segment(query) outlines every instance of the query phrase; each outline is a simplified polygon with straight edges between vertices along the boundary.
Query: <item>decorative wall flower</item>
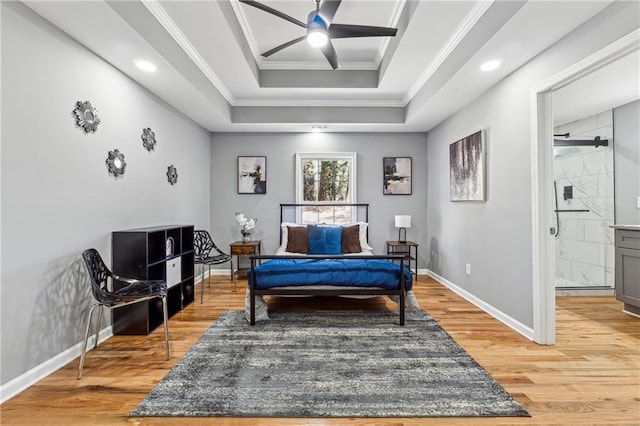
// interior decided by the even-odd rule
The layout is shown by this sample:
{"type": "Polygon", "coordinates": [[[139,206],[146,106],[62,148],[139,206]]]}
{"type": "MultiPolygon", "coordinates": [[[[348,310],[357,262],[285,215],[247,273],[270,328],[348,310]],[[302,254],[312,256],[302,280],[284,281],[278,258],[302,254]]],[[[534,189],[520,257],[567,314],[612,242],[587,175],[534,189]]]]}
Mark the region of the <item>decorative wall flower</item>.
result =
{"type": "Polygon", "coordinates": [[[100,120],[97,114],[97,110],[92,105],[89,101],[77,101],[72,114],[76,120],[76,126],[82,129],[85,134],[94,133],[97,131],[97,127],[100,122],[100,120]]]}
{"type": "Polygon", "coordinates": [[[117,149],[108,152],[108,157],[106,160],[106,165],[107,163],[109,173],[113,174],[116,178],[120,175],[124,174],[126,166],[126,163],[124,159],[124,155],[117,149]]]}
{"type": "Polygon", "coordinates": [[[145,128],[144,130],[143,128],[143,133],[141,136],[143,142],[143,146],[149,151],[154,150],[156,144],[155,133],[150,129],[152,128],[145,128]]]}
{"type": "Polygon", "coordinates": [[[168,182],[172,185],[173,185],[178,182],[177,181],[178,175],[177,170],[174,166],[173,164],[169,166],[168,165],[168,170],[166,174],[168,179],[168,182]]]}

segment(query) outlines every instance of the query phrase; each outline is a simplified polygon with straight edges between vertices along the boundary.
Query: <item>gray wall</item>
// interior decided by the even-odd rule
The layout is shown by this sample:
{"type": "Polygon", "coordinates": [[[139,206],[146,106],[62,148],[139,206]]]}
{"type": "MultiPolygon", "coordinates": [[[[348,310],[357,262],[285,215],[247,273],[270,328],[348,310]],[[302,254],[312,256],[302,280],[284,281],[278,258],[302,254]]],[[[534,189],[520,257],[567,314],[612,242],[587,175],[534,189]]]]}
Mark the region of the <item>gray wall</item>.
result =
{"type": "Polygon", "coordinates": [[[638,2],[615,2],[611,6],[525,65],[431,131],[427,135],[427,167],[428,171],[427,236],[430,253],[429,268],[438,274],[490,305],[529,327],[533,326],[532,240],[531,133],[530,88],[550,77],[639,27],[638,2]],[[451,143],[480,129],[485,129],[487,136],[487,201],[483,203],[454,203],[449,201],[449,189],[448,148],[451,143]],[[465,263],[471,263],[471,276],[465,274],[465,263]]]}
{"type": "MultiPolygon", "coordinates": [[[[426,197],[426,154],[425,135],[412,133],[389,134],[381,133],[370,134],[366,133],[268,133],[262,134],[212,134],[212,180],[214,184],[211,189],[212,210],[212,232],[219,246],[228,248],[230,242],[240,239],[239,229],[234,219],[234,212],[239,211],[251,218],[258,218],[257,228],[252,237],[263,239],[263,253],[273,254],[278,246],[279,238],[279,203],[295,203],[295,152],[358,152],[357,161],[358,202],[370,203],[370,241],[376,253],[384,253],[386,240],[397,239],[397,231],[393,224],[395,214],[408,214],[412,216],[412,226],[407,232],[407,237],[425,247],[426,223],[425,213],[426,197]],[[267,195],[237,194],[237,155],[267,155],[267,195]],[[382,160],[386,156],[412,156],[413,182],[412,195],[383,195],[382,160]]],[[[424,255],[418,266],[426,266],[424,255]]]]}
{"type": "Polygon", "coordinates": [[[208,226],[210,187],[210,134],[183,116],[17,2],[2,2],[2,72],[1,243],[1,379],[2,385],[82,341],[85,317],[91,302],[85,271],[79,256],[83,249],[95,246],[111,264],[111,231],[136,227],[178,223],[208,226]],[[76,128],[71,113],[78,100],[89,100],[96,106],[101,120],[97,133],[86,135],[76,128]],[[105,163],[108,151],[119,148],[126,155],[126,174],[117,179],[108,174],[105,163]],[[144,127],[150,127],[157,133],[156,151],[146,152],[140,137],[144,127]],[[166,174],[168,164],[175,164],[179,174],[177,186],[168,185],[166,174]]]}
{"type": "Polygon", "coordinates": [[[637,206],[637,199],[640,195],[640,101],[635,101],[614,109],[614,153],[615,175],[615,215],[617,224],[630,225],[640,225],[640,210],[637,206]]]}

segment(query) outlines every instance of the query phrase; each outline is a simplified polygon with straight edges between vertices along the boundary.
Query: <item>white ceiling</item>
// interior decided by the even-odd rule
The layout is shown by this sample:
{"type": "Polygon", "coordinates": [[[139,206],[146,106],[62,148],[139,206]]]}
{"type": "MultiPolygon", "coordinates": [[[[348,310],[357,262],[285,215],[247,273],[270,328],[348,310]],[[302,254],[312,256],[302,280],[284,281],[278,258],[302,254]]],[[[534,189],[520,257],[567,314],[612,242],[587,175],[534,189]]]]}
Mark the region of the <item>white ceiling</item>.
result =
{"type": "MultiPolygon", "coordinates": [[[[266,58],[260,57],[261,53],[287,41],[304,35],[305,29],[238,1],[184,1],[132,0],[128,1],[23,1],[26,5],[139,83],[207,129],[216,132],[257,131],[308,131],[311,123],[327,124],[327,131],[427,131],[607,6],[612,1],[485,1],[343,0],[334,18],[335,23],[398,27],[397,37],[334,39],[334,46],[341,63],[340,70],[333,71],[320,52],[302,42],[266,58]],[[153,73],[146,73],[137,69],[132,61],[142,58],[152,62],[159,68],[153,73]],[[479,68],[483,61],[502,58],[502,66],[493,72],[482,72],[479,68]],[[446,105],[436,101],[444,94],[448,95],[446,105]]],[[[312,0],[261,0],[262,3],[304,22],[315,6],[312,0]]]]}
{"type": "Polygon", "coordinates": [[[628,55],[554,92],[553,97],[554,128],[558,126],[600,113],[618,106],[640,99],[640,51],[636,50],[628,55]]]}

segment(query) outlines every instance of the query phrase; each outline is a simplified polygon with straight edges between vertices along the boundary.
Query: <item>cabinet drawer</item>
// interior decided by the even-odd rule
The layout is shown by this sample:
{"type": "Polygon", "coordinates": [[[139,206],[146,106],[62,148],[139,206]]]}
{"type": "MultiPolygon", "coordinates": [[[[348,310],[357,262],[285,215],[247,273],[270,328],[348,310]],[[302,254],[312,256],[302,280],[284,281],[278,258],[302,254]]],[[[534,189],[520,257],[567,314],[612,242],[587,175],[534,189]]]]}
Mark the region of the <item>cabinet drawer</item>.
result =
{"type": "Polygon", "coordinates": [[[231,247],[231,254],[234,255],[252,255],[256,254],[256,246],[252,245],[236,245],[231,247]]]}
{"type": "Polygon", "coordinates": [[[173,287],[181,282],[181,257],[176,257],[178,258],[171,259],[166,262],[166,282],[168,287],[173,287]]]}
{"type": "Polygon", "coordinates": [[[616,247],[625,248],[636,249],[640,250],[640,231],[633,231],[629,230],[617,229],[615,233],[616,247]]]}

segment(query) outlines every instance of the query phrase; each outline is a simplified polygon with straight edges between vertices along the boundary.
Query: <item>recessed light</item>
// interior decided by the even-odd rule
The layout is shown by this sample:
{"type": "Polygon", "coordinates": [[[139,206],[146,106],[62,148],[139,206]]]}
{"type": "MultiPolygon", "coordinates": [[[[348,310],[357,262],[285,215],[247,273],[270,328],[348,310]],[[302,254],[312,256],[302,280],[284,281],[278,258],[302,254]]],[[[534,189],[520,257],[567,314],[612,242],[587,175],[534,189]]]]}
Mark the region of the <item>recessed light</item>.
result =
{"type": "Polygon", "coordinates": [[[135,65],[141,70],[147,72],[155,72],[157,68],[154,64],[148,61],[144,60],[138,60],[134,61],[135,65]]]}
{"type": "Polygon", "coordinates": [[[501,65],[502,61],[502,59],[496,59],[485,62],[480,67],[482,71],[491,71],[496,69],[501,65]]]}

